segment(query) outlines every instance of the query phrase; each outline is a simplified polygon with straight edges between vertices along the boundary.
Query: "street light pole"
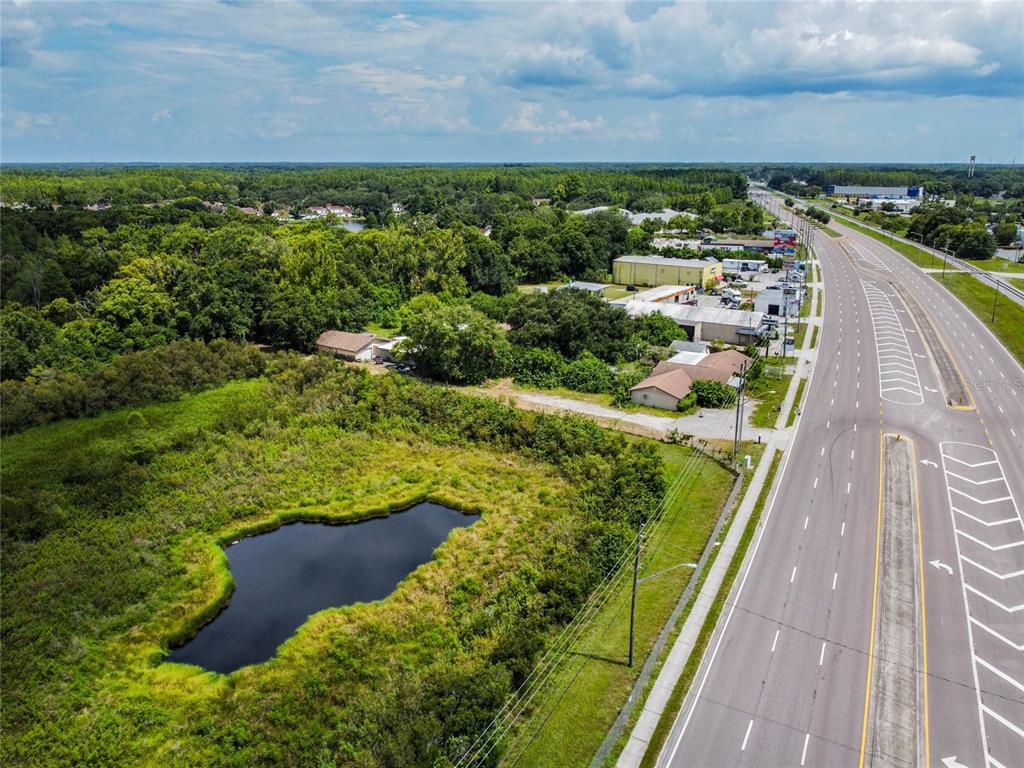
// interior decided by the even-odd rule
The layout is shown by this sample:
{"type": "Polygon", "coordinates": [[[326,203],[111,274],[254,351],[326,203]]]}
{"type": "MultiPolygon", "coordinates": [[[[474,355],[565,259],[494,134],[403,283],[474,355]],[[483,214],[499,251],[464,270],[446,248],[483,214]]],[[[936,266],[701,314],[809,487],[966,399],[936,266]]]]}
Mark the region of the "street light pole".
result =
{"type": "Polygon", "coordinates": [[[994,323],[996,314],[996,305],[999,297],[1000,283],[997,277],[992,279],[995,284],[995,292],[992,309],[991,322],[994,323]]]}

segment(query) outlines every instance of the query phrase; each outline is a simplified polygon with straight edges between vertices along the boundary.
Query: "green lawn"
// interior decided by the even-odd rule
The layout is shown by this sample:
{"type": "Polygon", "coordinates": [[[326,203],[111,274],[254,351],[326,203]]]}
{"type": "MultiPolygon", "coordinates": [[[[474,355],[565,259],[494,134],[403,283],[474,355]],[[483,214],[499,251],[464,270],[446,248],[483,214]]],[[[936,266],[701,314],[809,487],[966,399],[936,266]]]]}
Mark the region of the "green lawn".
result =
{"type": "Polygon", "coordinates": [[[969,263],[981,269],[993,272],[1020,273],[1024,274],[1024,263],[1017,263],[1001,258],[994,258],[985,260],[972,260],[969,263]]]}
{"type": "MultiPolygon", "coordinates": [[[[982,322],[987,325],[1013,355],[1024,365],[1024,307],[1005,296],[1000,296],[996,304],[995,322],[991,319],[996,290],[968,274],[948,274],[942,284],[969,307],[982,322]]],[[[933,277],[938,279],[941,275],[933,273],[933,277]]]]}
{"type": "MultiPolygon", "coordinates": [[[[586,766],[593,757],[625,702],[648,653],[692,574],[692,568],[673,566],[698,561],[735,479],[733,474],[709,458],[698,456],[693,464],[694,449],[659,442],[658,447],[665,462],[666,478],[670,481],[684,471],[682,491],[666,511],[664,529],[655,532],[640,566],[642,582],[638,588],[635,661],[632,668],[626,666],[631,579],[625,577],[575,646],[576,655],[570,655],[556,677],[545,699],[524,722],[505,756],[523,753],[517,765],[527,767],[586,766]]],[[[747,454],[759,446],[745,446],[747,454]]]]}
{"type": "Polygon", "coordinates": [[[816,347],[818,338],[819,328],[816,324],[813,328],[812,336],[810,346],[812,349],[816,347]]]}
{"type": "Polygon", "coordinates": [[[754,427],[769,428],[774,426],[778,417],[782,403],[788,390],[793,374],[784,374],[779,380],[763,378],[751,384],[748,388],[747,393],[750,398],[756,398],[758,401],[751,416],[750,422],[754,427]]]}
{"type": "Polygon", "coordinates": [[[621,298],[634,294],[636,291],[628,291],[625,286],[613,285],[603,292],[603,298],[609,301],[621,298]]]}
{"type": "Polygon", "coordinates": [[[1010,284],[1020,289],[1024,289],[1024,279],[1020,278],[1010,278],[1009,280],[1010,284]]]}
{"type": "MultiPolygon", "coordinates": [[[[784,453],[777,448],[771,458],[771,464],[751,514],[715,599],[710,609],[682,673],[675,686],[662,716],[652,735],[641,764],[641,768],[653,768],[685,697],[695,677],[719,619],[727,597],[729,595],[761,519],[767,499],[781,462],[784,453]]],[[[698,588],[704,586],[702,581],[698,588]]]]}
{"type": "Polygon", "coordinates": [[[842,234],[831,228],[827,226],[822,226],[819,228],[829,236],[833,238],[837,238],[842,237],[842,234]]]}

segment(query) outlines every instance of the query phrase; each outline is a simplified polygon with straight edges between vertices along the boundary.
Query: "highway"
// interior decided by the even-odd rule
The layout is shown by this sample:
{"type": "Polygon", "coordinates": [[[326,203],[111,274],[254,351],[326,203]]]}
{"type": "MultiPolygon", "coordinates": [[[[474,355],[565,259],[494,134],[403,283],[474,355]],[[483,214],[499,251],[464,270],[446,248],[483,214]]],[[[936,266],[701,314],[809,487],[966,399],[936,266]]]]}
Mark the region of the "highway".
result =
{"type": "Polygon", "coordinates": [[[709,647],[657,761],[660,766],[793,766],[932,765],[1004,768],[1024,765],[1024,525],[1019,504],[1024,498],[1024,371],[979,321],[936,282],[885,245],[834,222],[843,239],[818,234],[815,243],[825,285],[824,318],[814,371],[778,486],[709,647]],[[970,395],[950,397],[949,371],[957,368],[970,395]]]}

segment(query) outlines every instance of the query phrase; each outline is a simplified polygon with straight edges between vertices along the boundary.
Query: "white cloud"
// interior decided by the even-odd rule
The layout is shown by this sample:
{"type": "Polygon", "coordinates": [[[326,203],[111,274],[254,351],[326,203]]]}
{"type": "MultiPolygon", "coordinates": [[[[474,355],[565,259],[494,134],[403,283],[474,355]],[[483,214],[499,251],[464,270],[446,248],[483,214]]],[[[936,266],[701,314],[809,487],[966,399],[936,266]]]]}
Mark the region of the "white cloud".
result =
{"type": "Polygon", "coordinates": [[[4,110],[0,115],[0,122],[3,126],[3,132],[7,138],[13,138],[31,136],[44,136],[55,138],[60,137],[60,127],[64,124],[65,120],[64,116],[56,117],[48,113],[35,113],[17,110],[4,110]]]}
{"type": "Polygon", "coordinates": [[[319,70],[326,80],[336,85],[357,85],[382,95],[397,95],[402,96],[421,91],[462,89],[466,83],[465,75],[444,76],[432,77],[418,73],[377,66],[367,63],[351,63],[326,67],[319,70]]]}
{"type": "Polygon", "coordinates": [[[151,118],[153,123],[164,121],[172,121],[172,115],[170,110],[165,108],[153,112],[151,118]]]}
{"type": "Polygon", "coordinates": [[[606,124],[605,118],[599,115],[593,119],[577,118],[566,110],[558,110],[553,120],[544,120],[542,104],[523,102],[518,105],[516,111],[509,115],[503,123],[502,130],[507,132],[543,135],[563,136],[575,134],[591,134],[604,128],[606,124]]]}

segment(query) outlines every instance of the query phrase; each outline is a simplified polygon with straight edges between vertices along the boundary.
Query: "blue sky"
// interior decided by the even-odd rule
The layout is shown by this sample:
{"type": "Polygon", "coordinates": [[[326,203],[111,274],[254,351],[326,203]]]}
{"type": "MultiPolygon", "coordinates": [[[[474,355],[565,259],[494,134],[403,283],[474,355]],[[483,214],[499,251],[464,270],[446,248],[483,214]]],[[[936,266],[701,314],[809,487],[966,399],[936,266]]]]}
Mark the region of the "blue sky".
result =
{"type": "Polygon", "coordinates": [[[0,2],[2,17],[2,127],[0,157],[4,162],[137,161],[172,162],[265,161],[843,161],[962,162],[973,153],[983,162],[1024,161],[1024,3],[855,2],[574,3],[276,2],[189,0],[134,2],[0,2]]]}

